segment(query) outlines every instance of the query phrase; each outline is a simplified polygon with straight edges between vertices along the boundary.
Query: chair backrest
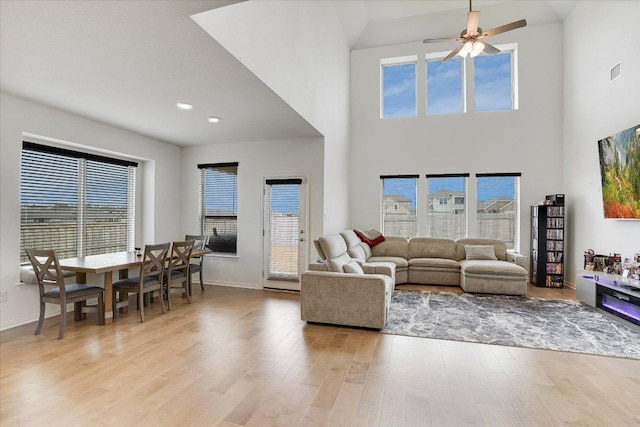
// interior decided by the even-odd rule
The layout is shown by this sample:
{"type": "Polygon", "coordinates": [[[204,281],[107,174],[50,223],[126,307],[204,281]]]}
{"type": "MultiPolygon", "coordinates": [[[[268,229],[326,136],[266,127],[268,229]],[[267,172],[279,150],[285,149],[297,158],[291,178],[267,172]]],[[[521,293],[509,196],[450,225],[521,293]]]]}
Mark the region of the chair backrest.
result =
{"type": "Polygon", "coordinates": [[[172,250],[171,257],[169,261],[169,273],[173,271],[187,268],[191,257],[191,253],[194,246],[194,240],[187,240],[185,241],[174,241],[172,245],[172,250]]]}
{"type": "Polygon", "coordinates": [[[164,271],[166,259],[169,251],[170,243],[166,243],[151,245],[146,245],[144,249],[144,255],[143,262],[140,268],[140,280],[144,280],[144,277],[162,275],[164,271]]]}
{"type": "Polygon", "coordinates": [[[185,237],[185,241],[194,240],[194,244],[193,249],[197,249],[200,250],[204,249],[206,245],[208,242],[209,236],[207,235],[188,235],[188,233],[185,237]]]}
{"type": "Polygon", "coordinates": [[[58,286],[60,289],[60,297],[64,299],[65,289],[64,277],[59,265],[57,256],[54,250],[48,250],[26,249],[26,252],[31,263],[39,286],[41,296],[44,295],[45,290],[44,285],[58,286]]]}

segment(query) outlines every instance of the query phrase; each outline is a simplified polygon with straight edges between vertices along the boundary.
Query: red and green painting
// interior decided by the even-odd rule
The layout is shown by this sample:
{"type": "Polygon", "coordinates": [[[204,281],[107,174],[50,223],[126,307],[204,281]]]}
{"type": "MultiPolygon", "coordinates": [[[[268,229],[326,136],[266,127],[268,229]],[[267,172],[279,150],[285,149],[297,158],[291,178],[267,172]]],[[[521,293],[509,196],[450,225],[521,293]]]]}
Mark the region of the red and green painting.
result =
{"type": "Polygon", "coordinates": [[[630,128],[598,141],[604,212],[605,218],[624,219],[640,219],[640,125],[630,128]]]}

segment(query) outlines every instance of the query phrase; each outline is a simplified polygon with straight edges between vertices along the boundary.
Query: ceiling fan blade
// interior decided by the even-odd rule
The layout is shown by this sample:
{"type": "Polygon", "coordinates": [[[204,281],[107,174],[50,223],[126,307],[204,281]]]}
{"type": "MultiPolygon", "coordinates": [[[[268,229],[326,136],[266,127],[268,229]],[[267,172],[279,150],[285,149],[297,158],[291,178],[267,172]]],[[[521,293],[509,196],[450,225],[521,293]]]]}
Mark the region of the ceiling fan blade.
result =
{"type": "Polygon", "coordinates": [[[443,58],[441,62],[446,62],[451,59],[458,54],[463,47],[464,45],[460,44],[462,45],[459,46],[451,52],[444,58],[443,58]]]}
{"type": "Polygon", "coordinates": [[[478,32],[478,26],[479,22],[480,12],[476,11],[470,11],[468,13],[467,26],[466,35],[470,36],[478,32]]]}
{"type": "Polygon", "coordinates": [[[525,19],[517,21],[497,27],[489,30],[483,33],[479,38],[492,36],[526,26],[527,24],[525,19]]]}
{"type": "Polygon", "coordinates": [[[425,39],[421,42],[424,43],[436,43],[450,41],[454,41],[458,40],[454,37],[450,38],[439,38],[425,39]]]}
{"type": "Polygon", "coordinates": [[[484,47],[483,52],[488,55],[494,55],[500,53],[501,51],[497,48],[483,41],[484,47]]]}

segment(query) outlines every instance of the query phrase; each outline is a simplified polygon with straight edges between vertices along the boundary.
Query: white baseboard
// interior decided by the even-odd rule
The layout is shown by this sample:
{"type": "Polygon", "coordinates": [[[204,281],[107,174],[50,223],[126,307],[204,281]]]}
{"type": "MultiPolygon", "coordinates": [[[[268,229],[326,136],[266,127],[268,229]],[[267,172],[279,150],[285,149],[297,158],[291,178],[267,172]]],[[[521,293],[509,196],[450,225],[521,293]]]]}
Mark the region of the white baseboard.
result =
{"type": "MultiPolygon", "coordinates": [[[[12,320],[12,321],[0,324],[0,331],[2,331],[20,326],[38,321],[39,317],[39,314],[35,314],[21,318],[12,320]]],[[[51,308],[45,309],[45,319],[56,316],[60,315],[60,311],[59,306],[55,305],[51,305],[51,308]]],[[[67,312],[73,311],[73,306],[71,303],[71,308],[67,307],[67,312]]]]}
{"type": "MultiPolygon", "coordinates": [[[[259,285],[254,284],[250,283],[240,282],[236,282],[221,281],[217,282],[204,282],[205,285],[218,286],[222,286],[239,288],[254,289],[262,290],[263,288],[259,285]]],[[[194,282],[192,286],[197,285],[194,282]]]]}

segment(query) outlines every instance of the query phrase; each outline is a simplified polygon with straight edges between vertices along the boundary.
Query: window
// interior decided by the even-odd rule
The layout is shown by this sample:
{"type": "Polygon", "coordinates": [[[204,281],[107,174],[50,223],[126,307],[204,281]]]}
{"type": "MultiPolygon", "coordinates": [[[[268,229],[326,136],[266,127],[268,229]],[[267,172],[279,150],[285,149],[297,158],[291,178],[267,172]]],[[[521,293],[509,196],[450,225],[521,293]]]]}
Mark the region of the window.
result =
{"type": "Polygon", "coordinates": [[[517,101],[517,94],[516,51],[514,46],[500,46],[502,52],[495,55],[481,55],[474,58],[475,112],[512,110],[518,108],[517,101]]]}
{"type": "Polygon", "coordinates": [[[444,63],[441,62],[442,58],[447,54],[428,54],[426,63],[427,111],[428,115],[463,113],[466,109],[465,106],[463,78],[464,76],[464,62],[462,58],[458,57],[452,59],[444,63]]]}
{"type": "Polygon", "coordinates": [[[520,240],[519,232],[520,228],[520,173],[506,173],[504,174],[477,174],[477,233],[479,237],[497,239],[506,242],[508,249],[519,250],[520,240]]]}
{"type": "Polygon", "coordinates": [[[381,176],[381,213],[382,233],[386,235],[410,238],[417,235],[417,222],[416,207],[417,185],[418,175],[401,175],[399,176],[381,176]]]}
{"type": "Polygon", "coordinates": [[[21,262],[28,262],[25,248],[55,249],[59,258],[89,255],[129,250],[134,250],[135,210],[135,180],[137,163],[27,142],[23,142],[21,172],[21,262]]]}
{"type": "Polygon", "coordinates": [[[467,219],[465,205],[467,178],[469,174],[442,174],[440,175],[427,175],[428,201],[427,217],[428,229],[428,236],[432,237],[456,239],[467,235],[467,219]]]}
{"type": "Polygon", "coordinates": [[[411,117],[417,115],[416,90],[416,66],[417,56],[385,59],[381,61],[381,84],[382,88],[381,117],[385,119],[403,117],[411,117]]]}
{"type": "Polygon", "coordinates": [[[238,163],[219,163],[217,164],[203,164],[197,165],[201,172],[200,187],[200,224],[201,234],[210,236],[208,246],[214,253],[237,254],[237,202],[238,194],[237,181],[238,163]]]}

